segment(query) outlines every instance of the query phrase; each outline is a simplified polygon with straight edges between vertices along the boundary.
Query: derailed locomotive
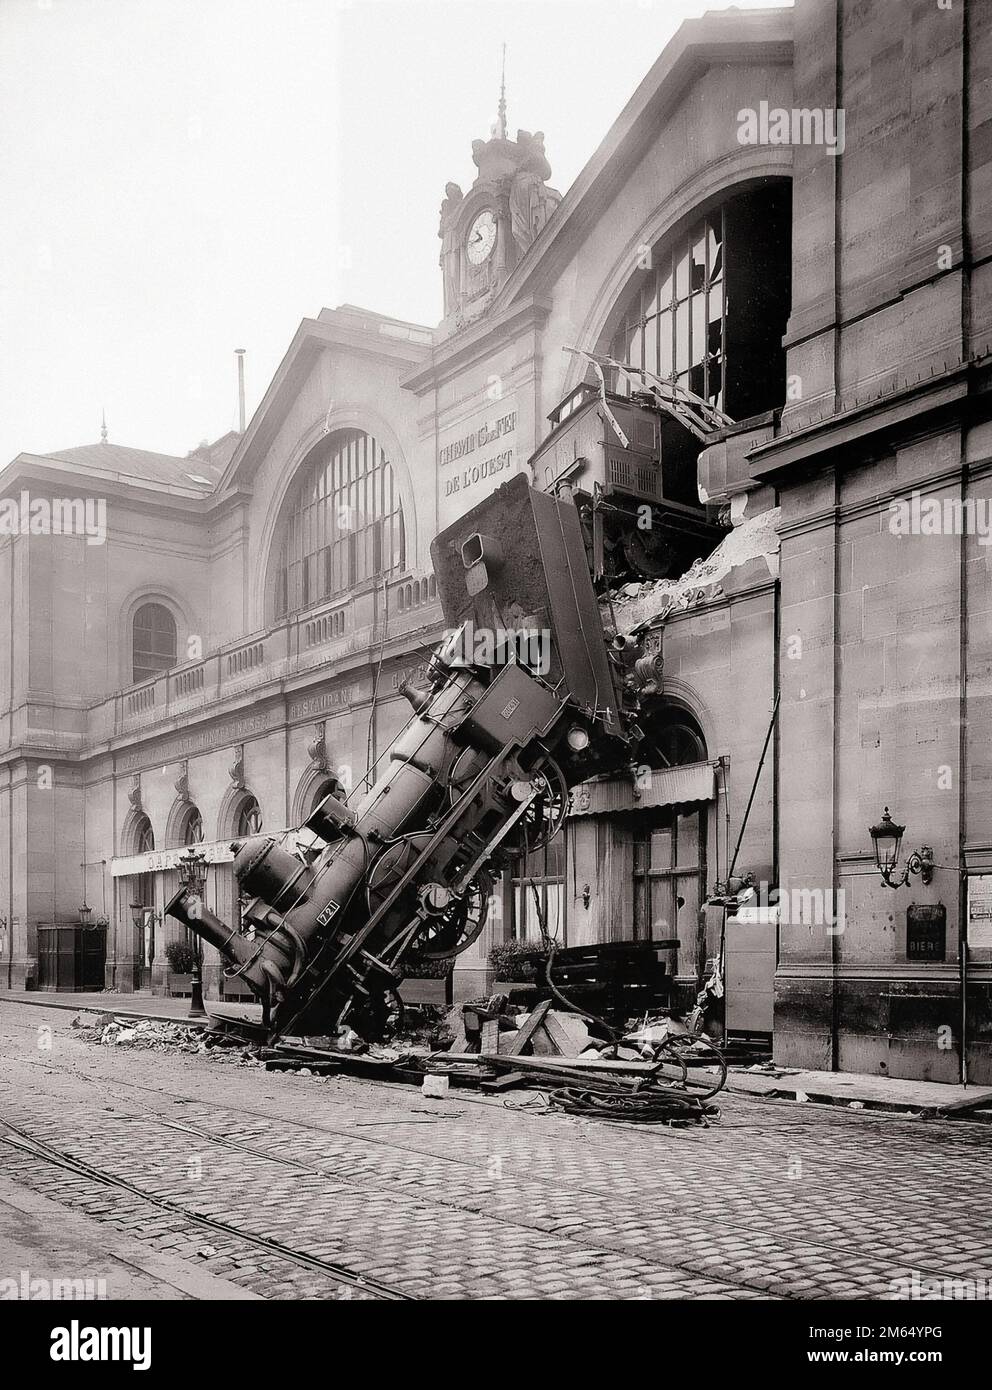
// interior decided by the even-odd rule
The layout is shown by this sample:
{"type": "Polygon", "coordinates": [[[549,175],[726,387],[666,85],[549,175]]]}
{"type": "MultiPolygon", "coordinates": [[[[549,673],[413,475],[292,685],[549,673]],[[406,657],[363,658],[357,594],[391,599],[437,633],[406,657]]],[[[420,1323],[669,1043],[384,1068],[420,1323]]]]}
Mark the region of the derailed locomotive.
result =
{"type": "Polygon", "coordinates": [[[571,501],[534,490],[518,475],[437,537],[431,552],[448,636],[433,654],[424,677],[402,687],[414,715],[381,761],[385,764],[365,795],[326,796],[303,826],[311,847],[262,835],[234,843],[234,872],[244,899],[245,932],[220,921],[189,886],[179,890],[166,910],[216,949],[265,1006],[272,1036],[328,1034],[347,1023],[367,1039],[380,1035],[409,953],[441,959],[465,949],[483,928],[490,889],[506,860],[546,843],[562,826],[572,784],[630,762],[639,736],[620,667],[607,648],[578,515],[571,501]],[[464,641],[465,631],[536,636],[537,641],[464,641]]]}

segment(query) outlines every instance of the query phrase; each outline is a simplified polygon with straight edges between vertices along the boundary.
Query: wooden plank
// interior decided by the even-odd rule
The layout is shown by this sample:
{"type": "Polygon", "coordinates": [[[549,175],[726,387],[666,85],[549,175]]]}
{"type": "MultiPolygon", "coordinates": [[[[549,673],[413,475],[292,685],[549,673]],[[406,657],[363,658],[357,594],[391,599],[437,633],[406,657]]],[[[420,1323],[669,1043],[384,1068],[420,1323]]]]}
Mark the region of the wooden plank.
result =
{"type": "Polygon", "coordinates": [[[553,1002],[549,999],[538,1004],[530,1014],[527,1020],[520,1028],[510,1048],[507,1055],[519,1055],[530,1042],[534,1034],[541,1025],[550,1009],[553,1002]]]}
{"type": "Polygon", "coordinates": [[[494,1076],[484,1079],[480,1083],[480,1089],[489,1092],[499,1092],[516,1086],[525,1083],[528,1078],[524,1072],[517,1070],[506,1072],[499,1076],[494,1076]]]}
{"type": "Polygon", "coordinates": [[[523,1074],[530,1079],[542,1079],[550,1084],[567,1085],[587,1085],[607,1081],[623,1089],[637,1089],[643,1081],[643,1076],[632,1076],[577,1065],[578,1059],[567,1059],[555,1057],[524,1057],[510,1058],[501,1056],[482,1059],[484,1063],[497,1068],[521,1069],[516,1074],[523,1074]]]}
{"type": "Polygon", "coordinates": [[[455,1037],[447,1055],[464,1055],[469,1053],[469,1041],[467,1035],[464,1018],[460,1015],[455,1037]]]}
{"type": "Polygon", "coordinates": [[[498,1054],[499,1048],[499,1022],[496,1018],[484,1020],[482,1028],[481,1054],[492,1055],[498,1054]]]}
{"type": "Polygon", "coordinates": [[[598,1074],[635,1077],[649,1077],[658,1072],[658,1064],[653,1062],[583,1056],[573,1058],[516,1056],[511,1059],[505,1055],[499,1055],[494,1052],[482,1051],[479,1060],[483,1063],[512,1066],[528,1070],[554,1070],[563,1069],[579,1072],[588,1077],[598,1074]]]}

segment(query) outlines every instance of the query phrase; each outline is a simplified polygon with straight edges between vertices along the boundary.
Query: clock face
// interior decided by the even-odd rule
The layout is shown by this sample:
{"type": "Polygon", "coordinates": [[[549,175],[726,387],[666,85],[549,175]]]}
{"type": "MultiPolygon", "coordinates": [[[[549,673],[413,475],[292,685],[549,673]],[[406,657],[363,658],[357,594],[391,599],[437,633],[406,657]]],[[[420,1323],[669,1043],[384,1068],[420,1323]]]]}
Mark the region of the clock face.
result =
{"type": "Polygon", "coordinates": [[[492,211],[486,209],[475,218],[469,231],[466,245],[468,259],[471,264],[478,265],[485,261],[492,252],[496,240],[497,224],[492,211]]]}

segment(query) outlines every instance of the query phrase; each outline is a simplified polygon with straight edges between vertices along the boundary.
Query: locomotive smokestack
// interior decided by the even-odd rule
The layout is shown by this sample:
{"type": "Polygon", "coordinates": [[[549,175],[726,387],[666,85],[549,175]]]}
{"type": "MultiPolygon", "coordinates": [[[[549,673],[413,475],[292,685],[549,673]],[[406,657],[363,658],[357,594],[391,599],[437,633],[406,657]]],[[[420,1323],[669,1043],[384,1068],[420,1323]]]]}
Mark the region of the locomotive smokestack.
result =
{"type": "Polygon", "coordinates": [[[246,349],[238,347],[235,351],[237,362],[238,384],[239,420],[239,433],[244,434],[246,425],[245,390],[244,361],[246,349]]]}

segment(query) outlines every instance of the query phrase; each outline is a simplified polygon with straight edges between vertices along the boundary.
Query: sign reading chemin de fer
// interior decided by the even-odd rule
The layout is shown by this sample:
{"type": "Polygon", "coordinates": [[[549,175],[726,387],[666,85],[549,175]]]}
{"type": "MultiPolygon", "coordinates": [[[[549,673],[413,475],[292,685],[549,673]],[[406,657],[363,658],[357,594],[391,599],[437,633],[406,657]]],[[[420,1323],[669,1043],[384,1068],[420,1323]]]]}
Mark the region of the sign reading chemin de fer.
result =
{"type": "Polygon", "coordinates": [[[514,397],[508,397],[490,403],[486,408],[444,435],[439,447],[437,460],[440,482],[441,522],[442,527],[457,519],[517,471],[516,435],[518,415],[514,397]]]}

